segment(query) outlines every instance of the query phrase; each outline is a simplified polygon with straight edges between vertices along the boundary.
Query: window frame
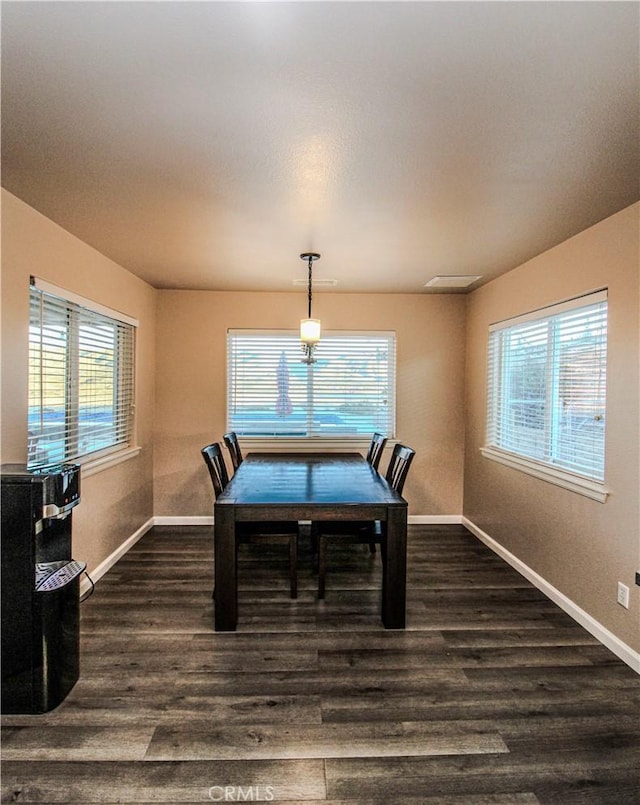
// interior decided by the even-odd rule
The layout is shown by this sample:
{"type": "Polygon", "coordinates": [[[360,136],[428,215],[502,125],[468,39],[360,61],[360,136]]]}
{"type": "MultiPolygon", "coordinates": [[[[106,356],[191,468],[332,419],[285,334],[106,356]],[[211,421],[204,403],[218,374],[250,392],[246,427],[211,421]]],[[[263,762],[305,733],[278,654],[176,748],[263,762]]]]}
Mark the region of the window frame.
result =
{"type": "MultiPolygon", "coordinates": [[[[609,493],[604,478],[597,477],[568,468],[551,460],[544,460],[516,450],[507,449],[499,443],[499,423],[491,417],[504,403],[500,383],[506,379],[498,368],[504,358],[502,354],[496,359],[499,345],[492,343],[494,333],[517,330],[521,325],[556,319],[566,313],[599,304],[608,305],[607,289],[600,289],[490,325],[487,347],[487,399],[485,443],[480,449],[481,454],[486,458],[585,496],[603,504],[609,493]]],[[[545,375],[549,388],[545,397],[545,419],[548,428],[552,417],[557,413],[557,407],[549,406],[549,399],[557,393],[554,389],[561,364],[555,362],[556,343],[550,343],[544,367],[545,375]]],[[[545,432],[544,443],[550,455],[554,456],[553,436],[545,432]]],[[[606,416],[603,435],[603,462],[606,454],[606,416]]],[[[607,335],[604,331],[604,365],[606,377],[606,357],[607,335]]],[[[604,395],[606,407],[606,378],[604,384],[604,395]]]]}
{"type": "Polygon", "coordinates": [[[29,390],[28,413],[32,406],[32,354],[31,350],[33,321],[32,314],[36,291],[46,306],[47,299],[52,311],[59,307],[62,321],[66,315],[67,337],[65,341],[64,375],[65,383],[64,423],[60,432],[64,441],[62,450],[54,458],[50,455],[39,460],[31,456],[32,446],[28,445],[27,465],[32,469],[54,466],[64,462],[82,465],[84,478],[137,455],[141,448],[135,445],[136,357],[138,320],[128,315],[64,289],[37,277],[31,277],[29,291],[29,390]],[[80,376],[80,329],[88,323],[81,320],[86,317],[90,327],[94,318],[96,326],[103,322],[114,326],[114,338],[121,342],[123,338],[128,339],[117,348],[113,376],[116,380],[113,395],[112,411],[118,421],[113,425],[117,439],[113,444],[87,452],[79,452],[81,396],[79,380],[80,376]],[[121,398],[124,393],[129,395],[123,407],[121,398]],[[123,367],[122,353],[123,349],[126,366],[123,367]],[[117,408],[128,408],[124,413],[117,408]],[[124,391],[122,384],[126,377],[124,391]]]}
{"type": "MultiPolygon", "coordinates": [[[[323,451],[338,451],[346,448],[361,449],[368,447],[372,431],[365,433],[343,434],[307,434],[284,435],[272,433],[262,435],[237,433],[245,449],[267,449],[276,451],[297,450],[304,452],[316,450],[321,446],[323,451]]],[[[331,338],[347,338],[361,339],[371,337],[388,339],[389,347],[389,370],[388,381],[390,395],[387,421],[391,426],[388,433],[388,443],[393,445],[395,438],[396,408],[397,364],[396,358],[397,342],[395,331],[387,331],[332,330],[324,332],[315,356],[321,361],[323,341],[326,346],[331,338]]],[[[231,385],[232,381],[231,360],[231,343],[233,338],[237,336],[262,337],[286,337],[296,344],[296,350],[300,342],[298,330],[289,329],[255,329],[229,328],[227,332],[226,377],[226,407],[225,418],[227,430],[236,430],[231,419],[231,385]]],[[[307,375],[313,376],[313,365],[307,368],[307,375]]]]}

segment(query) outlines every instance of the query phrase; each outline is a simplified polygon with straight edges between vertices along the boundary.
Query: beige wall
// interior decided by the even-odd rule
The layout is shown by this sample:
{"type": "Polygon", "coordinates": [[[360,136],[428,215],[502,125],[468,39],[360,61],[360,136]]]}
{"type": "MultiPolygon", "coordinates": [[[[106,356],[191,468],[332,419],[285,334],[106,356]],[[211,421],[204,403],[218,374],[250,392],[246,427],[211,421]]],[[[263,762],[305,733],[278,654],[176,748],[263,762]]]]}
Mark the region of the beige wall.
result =
{"type": "Polygon", "coordinates": [[[467,412],[464,513],[473,522],[635,650],[640,650],[640,589],[634,583],[634,572],[640,570],[639,455],[639,271],[638,216],[640,207],[637,203],[470,294],[468,311],[466,388],[467,412]],[[609,313],[605,482],[611,493],[604,505],[483,458],[479,451],[484,441],[486,401],[486,353],[488,324],[602,287],[608,287],[609,313]],[[631,607],[627,611],[615,602],[618,579],[631,589],[631,607]]]}
{"type": "MultiPolygon", "coordinates": [[[[176,291],[158,291],[157,342],[157,393],[155,456],[155,514],[162,516],[211,515],[212,501],[210,482],[199,452],[206,443],[220,440],[225,430],[226,334],[228,328],[297,328],[300,318],[306,313],[304,293],[252,293],[176,291]]],[[[314,294],[314,314],[321,318],[324,330],[372,329],[396,331],[397,344],[397,437],[418,451],[404,491],[411,515],[460,514],[462,507],[462,487],[464,414],[463,410],[465,299],[459,295],[363,295],[320,293],[314,294]]],[[[388,453],[381,462],[385,468],[388,453]]]]}
{"type": "Polygon", "coordinates": [[[85,297],[133,316],[141,322],[137,334],[137,444],[143,448],[138,456],[82,480],[81,503],[74,511],[73,537],[75,558],[87,561],[91,571],[153,515],[152,471],[153,467],[154,345],[155,291],[151,287],[74,237],[6,191],[2,191],[2,411],[1,440],[2,462],[25,462],[27,441],[28,327],[29,278],[32,274],[85,297]]]}

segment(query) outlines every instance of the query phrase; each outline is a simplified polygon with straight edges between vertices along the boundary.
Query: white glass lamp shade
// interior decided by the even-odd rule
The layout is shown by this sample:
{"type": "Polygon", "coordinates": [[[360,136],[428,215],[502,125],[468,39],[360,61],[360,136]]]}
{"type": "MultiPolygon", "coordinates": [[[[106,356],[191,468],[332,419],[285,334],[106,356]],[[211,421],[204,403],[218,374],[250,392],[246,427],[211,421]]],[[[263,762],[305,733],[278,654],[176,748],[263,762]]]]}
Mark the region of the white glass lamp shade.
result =
{"type": "Polygon", "coordinates": [[[321,323],[318,319],[307,318],[302,320],[300,324],[300,339],[305,344],[314,345],[318,343],[320,339],[321,323]]]}

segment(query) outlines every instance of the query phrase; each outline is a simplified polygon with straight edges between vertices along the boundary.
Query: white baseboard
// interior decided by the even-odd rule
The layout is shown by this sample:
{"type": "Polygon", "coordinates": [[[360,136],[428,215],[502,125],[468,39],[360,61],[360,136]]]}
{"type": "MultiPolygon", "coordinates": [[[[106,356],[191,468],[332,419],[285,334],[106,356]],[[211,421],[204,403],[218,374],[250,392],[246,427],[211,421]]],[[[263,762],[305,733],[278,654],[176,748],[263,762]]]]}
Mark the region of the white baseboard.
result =
{"type": "MultiPolygon", "coordinates": [[[[101,563],[95,568],[91,570],[90,575],[91,579],[94,583],[107,573],[107,572],[143,535],[149,531],[154,524],[154,518],[150,518],[101,563]]],[[[80,585],[80,595],[81,597],[91,589],[92,585],[88,578],[84,576],[80,585]]]]}
{"type": "Polygon", "coordinates": [[[153,518],[153,525],[164,526],[210,526],[214,524],[213,516],[157,516],[153,518]]]}
{"type": "Polygon", "coordinates": [[[640,674],[640,654],[625,643],[575,603],[467,518],[462,516],[462,523],[466,528],[548,597],[598,640],[635,671],[640,674]]]}
{"type": "Polygon", "coordinates": [[[427,524],[431,525],[446,524],[462,524],[462,515],[458,514],[450,514],[448,515],[408,515],[408,524],[427,524]]]}
{"type": "MultiPolygon", "coordinates": [[[[214,521],[212,516],[157,516],[153,518],[153,525],[183,526],[212,526],[214,521]]],[[[450,514],[448,515],[408,515],[408,524],[462,524],[462,515],[458,514],[450,514]]]]}

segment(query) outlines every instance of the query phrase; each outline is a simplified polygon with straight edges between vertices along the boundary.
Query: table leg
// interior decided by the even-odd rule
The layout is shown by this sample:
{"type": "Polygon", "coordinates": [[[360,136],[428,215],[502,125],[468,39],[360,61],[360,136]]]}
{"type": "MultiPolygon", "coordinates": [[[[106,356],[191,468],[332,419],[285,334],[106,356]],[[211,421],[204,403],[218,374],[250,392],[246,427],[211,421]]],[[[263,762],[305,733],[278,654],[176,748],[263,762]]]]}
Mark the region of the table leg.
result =
{"type": "Polygon", "coordinates": [[[405,628],[406,616],[406,555],[407,533],[407,509],[394,507],[388,509],[386,544],[386,560],[383,566],[382,595],[382,620],[385,627],[389,629],[400,629],[405,628]]]}
{"type": "Polygon", "coordinates": [[[235,542],[235,520],[232,506],[221,506],[214,509],[214,573],[215,577],[214,624],[215,631],[235,631],[237,623],[237,554],[235,542]]]}

